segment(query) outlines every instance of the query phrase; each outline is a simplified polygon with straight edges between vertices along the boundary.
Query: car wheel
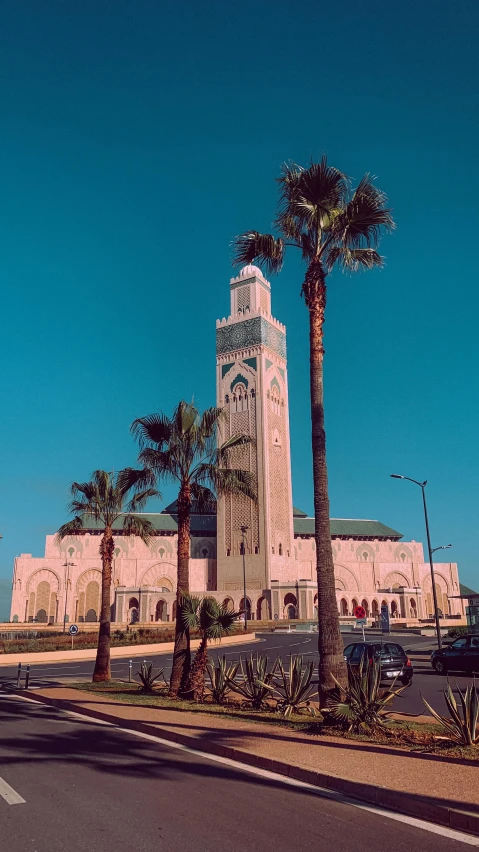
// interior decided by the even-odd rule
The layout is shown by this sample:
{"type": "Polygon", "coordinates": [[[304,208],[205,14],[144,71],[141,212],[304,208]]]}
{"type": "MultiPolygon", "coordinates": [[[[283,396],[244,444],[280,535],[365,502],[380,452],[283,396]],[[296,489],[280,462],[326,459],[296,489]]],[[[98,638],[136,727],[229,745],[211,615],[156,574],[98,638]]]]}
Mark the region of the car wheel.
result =
{"type": "Polygon", "coordinates": [[[444,675],[448,672],[444,663],[441,659],[439,659],[434,662],[434,667],[435,671],[439,674],[444,675]]]}
{"type": "Polygon", "coordinates": [[[410,677],[404,677],[400,679],[400,682],[405,686],[411,686],[412,684],[412,678],[410,677]]]}

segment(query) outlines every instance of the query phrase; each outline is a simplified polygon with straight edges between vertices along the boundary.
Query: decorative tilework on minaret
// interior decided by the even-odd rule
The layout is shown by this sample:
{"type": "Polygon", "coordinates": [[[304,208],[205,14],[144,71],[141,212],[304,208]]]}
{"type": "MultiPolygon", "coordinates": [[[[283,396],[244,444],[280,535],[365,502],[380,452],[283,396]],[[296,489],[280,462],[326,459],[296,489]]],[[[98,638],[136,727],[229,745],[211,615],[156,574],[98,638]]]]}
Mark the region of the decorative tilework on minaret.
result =
{"type": "Polygon", "coordinates": [[[258,483],[258,505],[245,498],[229,497],[218,500],[218,589],[232,588],[241,574],[241,525],[247,526],[246,545],[248,585],[253,588],[269,589],[275,563],[287,561],[293,554],[293,530],[286,355],[286,328],[271,315],[271,287],[258,268],[250,265],[243,268],[230,284],[231,313],[228,318],[217,322],[216,337],[217,365],[217,405],[226,409],[227,417],[224,427],[224,437],[240,433],[250,434],[254,441],[252,445],[237,450],[234,463],[254,473],[258,483]]]}

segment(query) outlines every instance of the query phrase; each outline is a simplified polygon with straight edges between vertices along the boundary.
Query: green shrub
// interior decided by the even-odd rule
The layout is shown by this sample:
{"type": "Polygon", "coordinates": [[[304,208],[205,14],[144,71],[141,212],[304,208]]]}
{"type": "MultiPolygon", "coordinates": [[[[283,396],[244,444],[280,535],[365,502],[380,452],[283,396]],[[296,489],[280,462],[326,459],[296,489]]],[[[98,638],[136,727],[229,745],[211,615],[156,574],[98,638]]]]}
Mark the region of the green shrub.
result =
{"type": "Polygon", "coordinates": [[[215,664],[209,661],[207,668],[210,684],[208,691],[211,696],[213,703],[222,705],[227,695],[231,690],[231,686],[236,676],[239,665],[239,663],[234,663],[228,666],[225,655],[215,664]]]}
{"type": "Polygon", "coordinates": [[[308,661],[304,666],[302,655],[293,655],[290,659],[290,665],[288,670],[284,668],[282,661],[278,660],[279,675],[275,675],[272,684],[269,688],[280,696],[277,703],[277,710],[287,718],[293,713],[299,713],[305,712],[314,716],[317,712],[316,708],[311,703],[311,698],[318,694],[311,684],[314,668],[314,661],[308,661]]]}
{"type": "Polygon", "coordinates": [[[146,694],[152,694],[155,690],[155,682],[161,678],[163,678],[163,684],[156,684],[157,688],[163,691],[168,690],[168,685],[164,677],[163,668],[155,675],[153,673],[153,663],[142,662],[140,669],[136,674],[140,677],[139,692],[146,694]]]}
{"type": "Polygon", "coordinates": [[[276,672],[278,664],[278,660],[276,660],[271,670],[268,673],[268,656],[261,654],[251,654],[249,658],[245,658],[244,663],[241,655],[239,664],[240,674],[240,681],[233,677],[228,677],[228,683],[231,690],[242,695],[245,700],[243,703],[250,704],[253,709],[259,710],[267,707],[266,700],[271,693],[271,683],[276,672]]]}
{"type": "Polygon", "coordinates": [[[381,676],[381,669],[380,660],[375,658],[369,660],[367,654],[364,654],[357,669],[348,665],[348,686],[345,690],[333,676],[339,690],[340,698],[329,700],[328,707],[333,717],[346,725],[348,731],[358,732],[365,729],[370,730],[384,726],[385,719],[389,714],[386,708],[390,701],[402,692],[405,687],[394,690],[394,682],[390,688],[384,690],[380,688],[381,676]]]}
{"type": "Polygon", "coordinates": [[[447,637],[455,639],[468,634],[471,628],[467,626],[457,626],[449,629],[447,633],[447,637]]]}
{"type": "Polygon", "coordinates": [[[448,739],[461,745],[468,746],[479,746],[479,730],[478,726],[479,708],[479,695],[474,680],[473,684],[468,685],[464,694],[456,685],[459,696],[462,712],[461,716],[453,693],[448,681],[444,691],[445,701],[450,714],[450,718],[444,717],[437,713],[421,695],[423,702],[437,721],[441,723],[448,733],[448,739]]]}

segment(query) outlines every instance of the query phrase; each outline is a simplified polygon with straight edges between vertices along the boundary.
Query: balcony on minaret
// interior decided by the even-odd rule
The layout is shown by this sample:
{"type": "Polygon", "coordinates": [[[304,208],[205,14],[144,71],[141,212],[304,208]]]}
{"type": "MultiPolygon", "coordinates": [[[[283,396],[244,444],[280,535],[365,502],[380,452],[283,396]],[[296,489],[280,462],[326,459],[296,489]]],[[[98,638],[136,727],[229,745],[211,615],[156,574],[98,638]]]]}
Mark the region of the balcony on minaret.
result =
{"type": "Polygon", "coordinates": [[[260,313],[271,316],[271,291],[270,284],[264,277],[261,271],[258,267],[251,265],[247,265],[241,269],[238,277],[231,279],[230,284],[231,306],[231,316],[235,317],[239,314],[243,314],[247,313],[254,314],[260,313]]]}

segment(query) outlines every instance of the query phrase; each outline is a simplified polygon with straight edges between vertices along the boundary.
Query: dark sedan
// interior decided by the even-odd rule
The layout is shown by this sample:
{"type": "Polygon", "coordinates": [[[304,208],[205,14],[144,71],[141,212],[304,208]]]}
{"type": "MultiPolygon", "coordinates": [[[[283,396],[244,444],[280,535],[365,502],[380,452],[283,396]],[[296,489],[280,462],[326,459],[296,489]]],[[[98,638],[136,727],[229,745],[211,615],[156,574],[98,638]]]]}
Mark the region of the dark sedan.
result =
{"type": "Polygon", "coordinates": [[[363,655],[366,654],[371,661],[374,657],[380,660],[381,670],[381,680],[393,680],[398,679],[402,684],[407,685],[411,683],[413,675],[413,668],[410,660],[402,646],[393,642],[387,641],[383,643],[377,642],[367,643],[359,642],[348,645],[344,650],[344,657],[349,666],[358,666],[363,655]]]}
{"type": "Polygon", "coordinates": [[[471,635],[458,638],[452,644],[444,646],[441,650],[434,650],[431,656],[431,666],[440,674],[446,674],[450,671],[462,671],[471,674],[479,674],[479,635],[471,635]]]}

